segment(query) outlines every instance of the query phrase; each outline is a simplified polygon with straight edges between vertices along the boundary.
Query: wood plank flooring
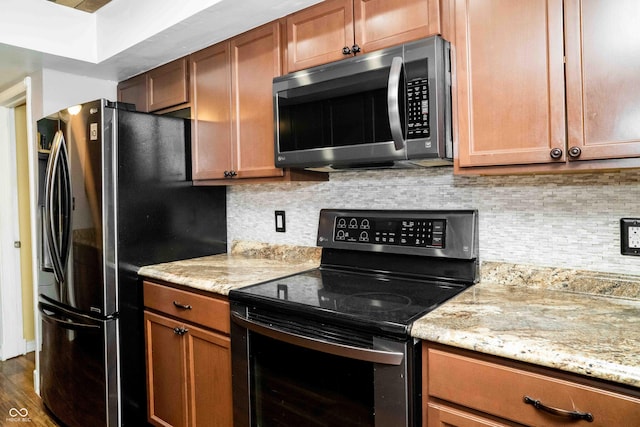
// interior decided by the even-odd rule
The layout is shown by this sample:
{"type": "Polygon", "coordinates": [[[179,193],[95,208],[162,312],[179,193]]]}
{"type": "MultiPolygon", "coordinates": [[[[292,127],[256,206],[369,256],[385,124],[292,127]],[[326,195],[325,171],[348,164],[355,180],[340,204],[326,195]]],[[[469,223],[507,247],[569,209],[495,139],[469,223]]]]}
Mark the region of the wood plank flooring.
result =
{"type": "Polygon", "coordinates": [[[0,426],[7,427],[60,427],[61,425],[54,420],[34,390],[33,383],[33,371],[35,367],[35,352],[0,362],[0,426]]]}

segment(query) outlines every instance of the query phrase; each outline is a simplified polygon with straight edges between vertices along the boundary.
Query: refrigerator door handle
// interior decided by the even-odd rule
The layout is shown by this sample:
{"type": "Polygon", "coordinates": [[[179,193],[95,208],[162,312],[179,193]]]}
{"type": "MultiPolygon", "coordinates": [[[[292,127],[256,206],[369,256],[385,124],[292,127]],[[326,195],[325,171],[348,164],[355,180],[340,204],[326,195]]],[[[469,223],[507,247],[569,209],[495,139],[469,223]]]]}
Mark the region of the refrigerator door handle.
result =
{"type": "Polygon", "coordinates": [[[71,185],[68,156],[62,131],[58,130],[55,134],[50,157],[47,166],[45,192],[45,226],[46,241],[48,245],[56,281],[61,285],[65,280],[65,265],[69,256],[71,233],[71,212],[72,208],[71,197],[71,185]],[[60,186],[57,200],[53,199],[56,185],[60,186]],[[60,203],[58,215],[54,215],[56,202],[60,203]],[[65,222],[61,224],[58,222],[61,218],[65,222]],[[60,171],[63,176],[58,176],[60,171]]]}
{"type": "Polygon", "coordinates": [[[64,222],[62,225],[62,235],[60,251],[60,256],[62,271],[64,274],[69,257],[71,245],[71,236],[72,226],[71,222],[73,205],[72,200],[72,194],[69,158],[64,137],[64,136],[60,130],[61,138],[61,166],[63,174],[62,177],[62,189],[64,193],[63,199],[62,214],[64,222]]]}
{"type": "Polygon", "coordinates": [[[45,198],[45,223],[46,241],[48,245],[55,277],[58,283],[64,280],[60,264],[59,250],[55,236],[56,231],[54,213],[55,203],[54,196],[60,151],[60,145],[62,134],[59,130],[55,135],[52,145],[51,152],[47,165],[46,175],[45,198]]]}
{"type": "Polygon", "coordinates": [[[93,323],[91,323],[82,321],[84,316],[78,315],[70,311],[42,302],[38,302],[38,308],[42,316],[55,323],[61,327],[66,329],[75,330],[100,329],[101,325],[94,323],[97,321],[90,318],[86,319],[93,323]],[[52,313],[47,313],[47,311],[52,313]]]}

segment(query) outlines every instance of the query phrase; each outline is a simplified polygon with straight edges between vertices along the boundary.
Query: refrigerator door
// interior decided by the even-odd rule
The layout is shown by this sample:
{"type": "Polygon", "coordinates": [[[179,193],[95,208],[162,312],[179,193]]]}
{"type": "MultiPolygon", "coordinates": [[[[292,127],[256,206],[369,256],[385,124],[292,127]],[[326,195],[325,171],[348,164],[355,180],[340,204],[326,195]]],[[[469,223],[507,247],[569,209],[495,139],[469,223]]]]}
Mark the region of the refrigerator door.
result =
{"type": "Polygon", "coordinates": [[[112,133],[102,131],[106,127],[110,129],[109,120],[104,122],[102,100],[80,105],[78,110],[65,110],[47,119],[58,119],[61,128],[56,134],[48,161],[45,188],[45,222],[46,242],[51,257],[56,281],[57,301],[84,312],[99,316],[107,316],[117,312],[117,279],[114,271],[115,249],[115,230],[104,226],[115,214],[114,197],[107,194],[113,189],[112,133]]]}
{"type": "Polygon", "coordinates": [[[49,409],[68,427],[103,426],[117,426],[119,422],[118,417],[117,365],[114,360],[116,352],[107,349],[116,348],[116,332],[119,320],[98,320],[64,307],[52,300],[41,297],[41,301],[38,306],[42,320],[42,348],[40,355],[41,394],[49,409]]]}

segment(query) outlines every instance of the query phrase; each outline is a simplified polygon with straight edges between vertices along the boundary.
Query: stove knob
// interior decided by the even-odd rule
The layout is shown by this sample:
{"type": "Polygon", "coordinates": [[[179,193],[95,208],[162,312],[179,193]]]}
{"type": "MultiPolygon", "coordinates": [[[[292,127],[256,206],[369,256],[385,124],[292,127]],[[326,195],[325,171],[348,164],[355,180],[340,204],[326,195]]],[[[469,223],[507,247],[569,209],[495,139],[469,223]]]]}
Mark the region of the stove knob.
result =
{"type": "Polygon", "coordinates": [[[343,230],[338,230],[338,232],[336,234],[336,240],[344,240],[345,238],[345,231],[343,230]]]}
{"type": "Polygon", "coordinates": [[[369,237],[368,232],[364,231],[360,232],[359,241],[363,242],[367,242],[369,241],[369,237]]]}

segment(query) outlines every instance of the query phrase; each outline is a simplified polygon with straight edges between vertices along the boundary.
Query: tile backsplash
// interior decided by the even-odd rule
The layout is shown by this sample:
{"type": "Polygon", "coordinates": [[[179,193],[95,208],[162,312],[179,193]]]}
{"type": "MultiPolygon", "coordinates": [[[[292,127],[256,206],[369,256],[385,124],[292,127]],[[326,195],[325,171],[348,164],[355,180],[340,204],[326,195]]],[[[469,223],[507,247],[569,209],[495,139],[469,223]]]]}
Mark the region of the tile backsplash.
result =
{"type": "Polygon", "coordinates": [[[332,173],[328,182],[229,186],[227,193],[228,241],[241,240],[308,246],[315,246],[319,211],[323,208],[384,209],[479,209],[480,260],[570,268],[640,275],[640,257],[620,256],[619,219],[625,217],[640,217],[640,171],[562,175],[476,177],[454,176],[450,167],[428,169],[363,171],[332,173]],[[274,210],[286,210],[286,233],[275,232],[274,210]]]}

